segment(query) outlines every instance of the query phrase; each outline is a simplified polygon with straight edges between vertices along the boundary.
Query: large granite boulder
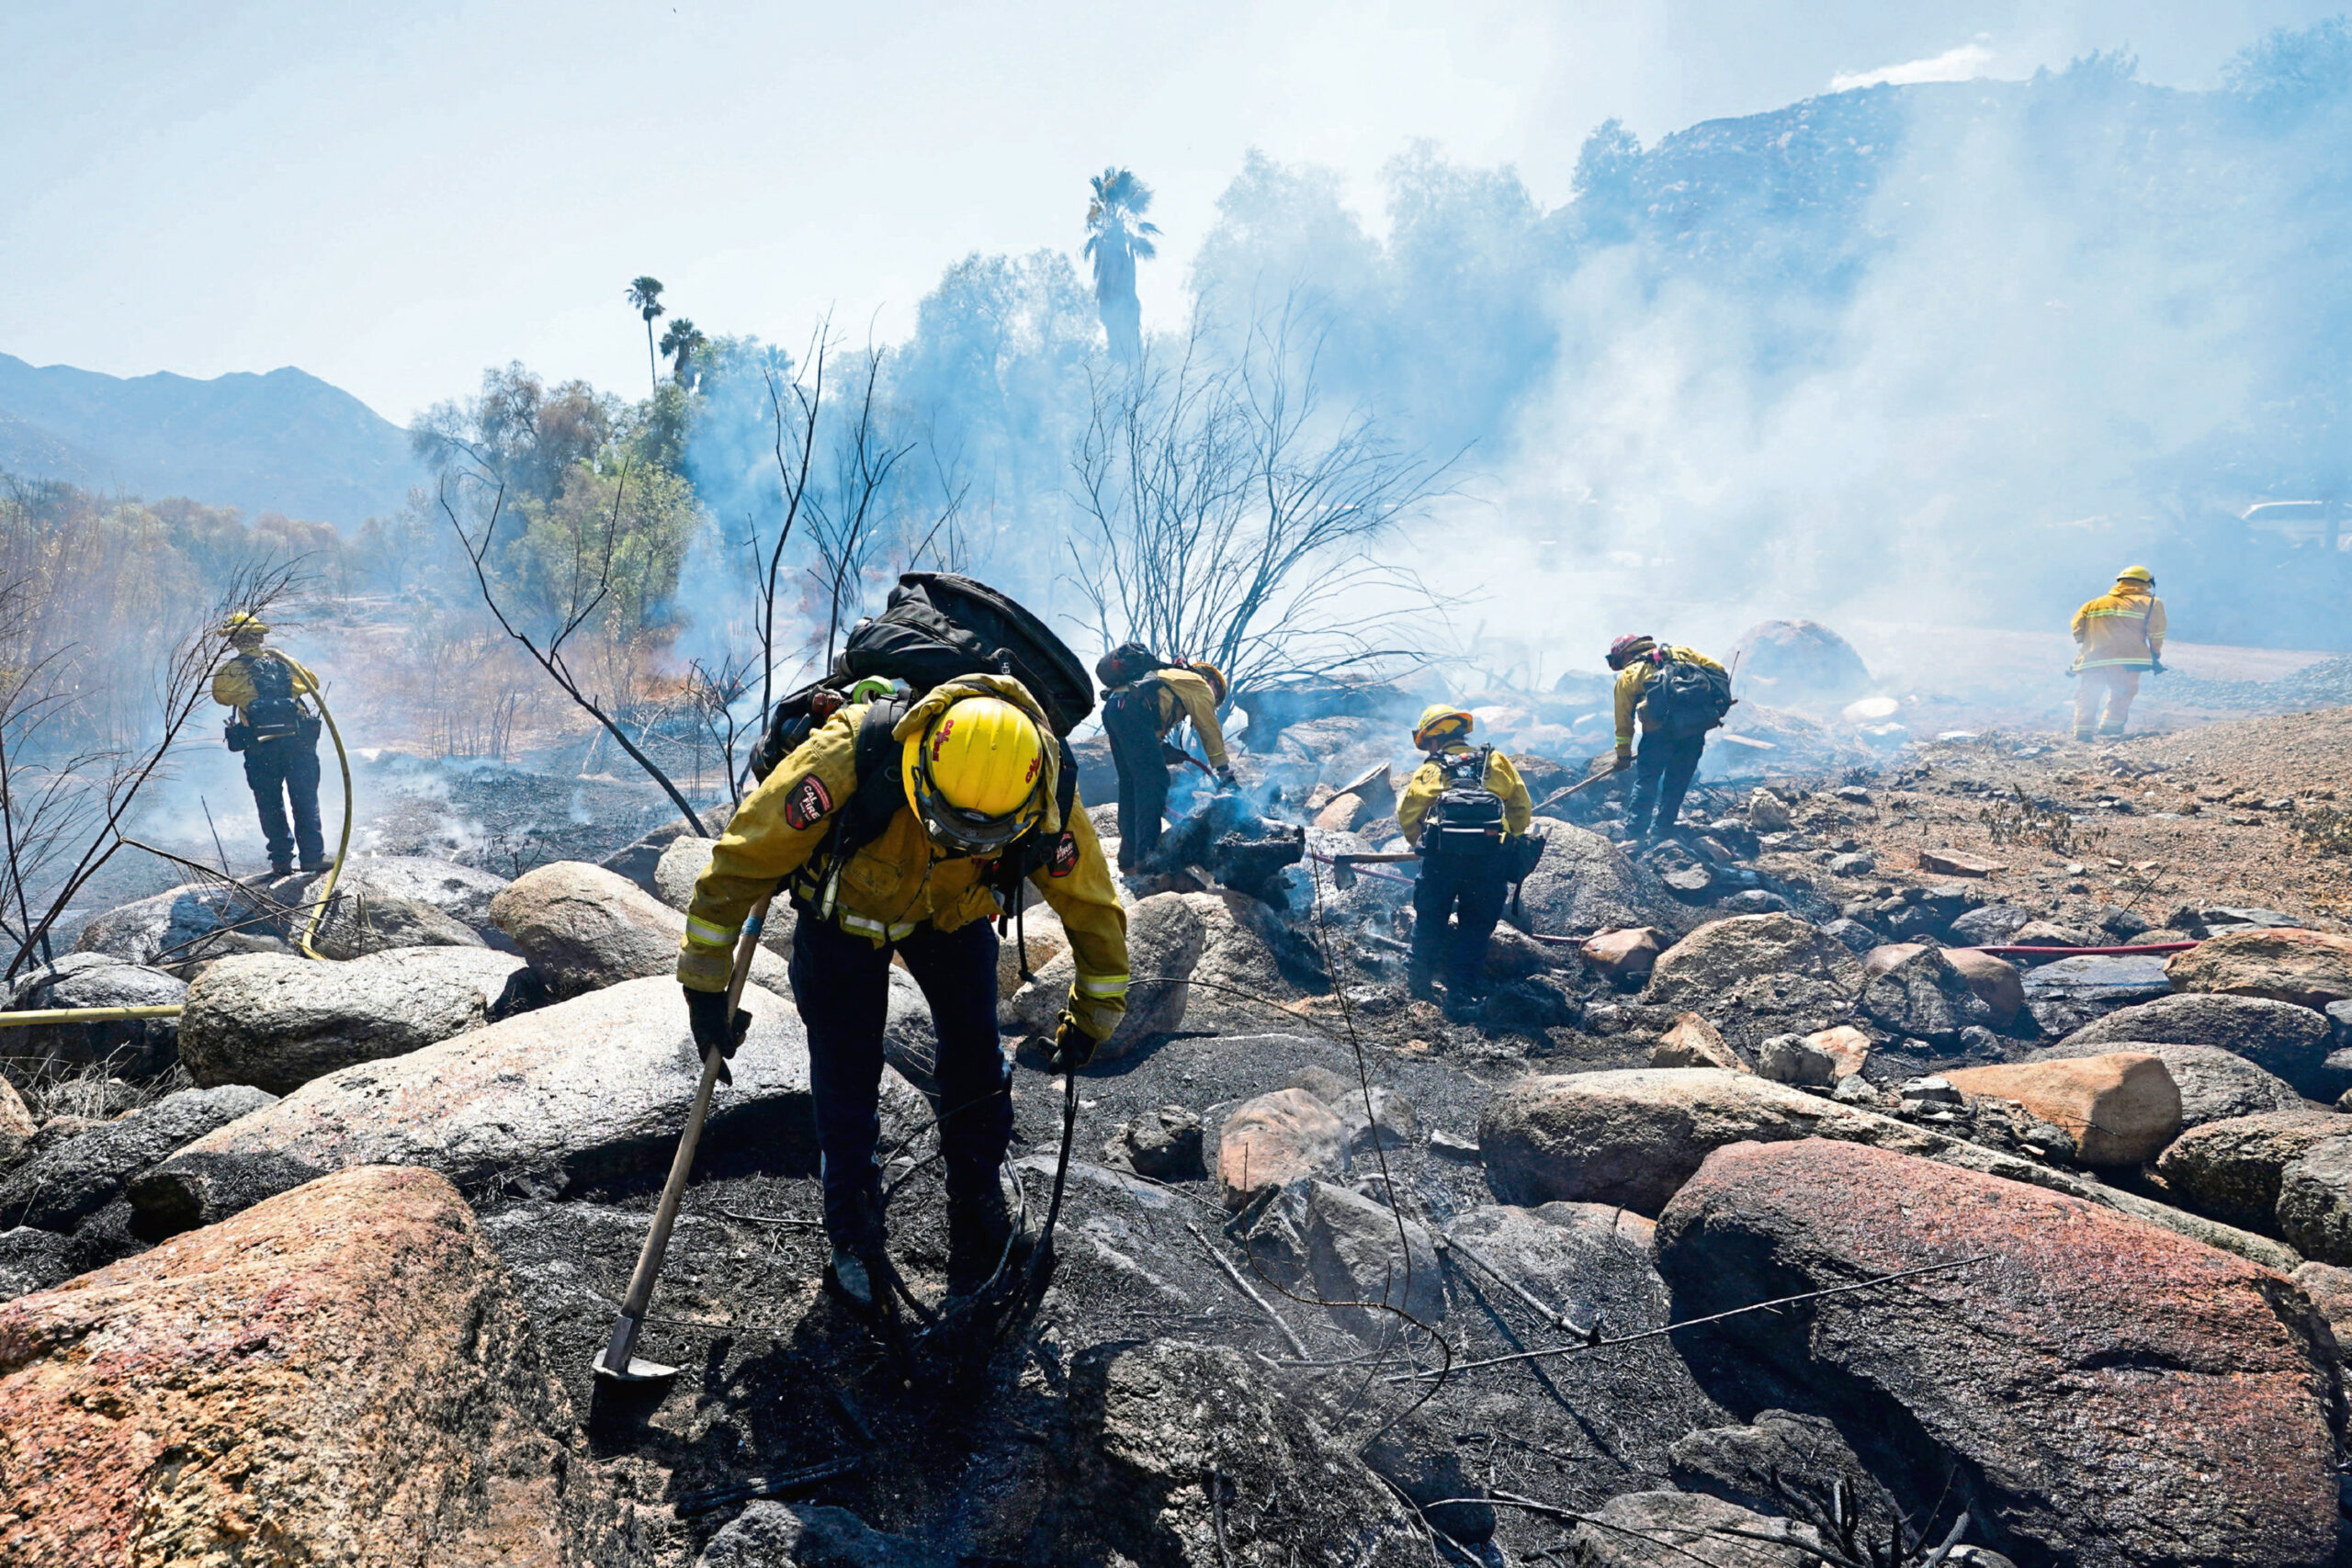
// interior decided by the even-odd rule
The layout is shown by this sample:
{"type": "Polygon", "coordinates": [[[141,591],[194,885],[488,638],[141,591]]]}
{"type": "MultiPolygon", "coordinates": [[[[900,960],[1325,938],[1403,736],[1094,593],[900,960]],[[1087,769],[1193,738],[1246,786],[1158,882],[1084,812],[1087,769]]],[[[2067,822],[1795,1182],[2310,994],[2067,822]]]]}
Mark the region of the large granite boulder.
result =
{"type": "Polygon", "coordinates": [[[664,848],[653,871],[651,890],[662,904],[684,914],[690,908],[696,883],[710,864],[717,840],[682,833],[664,848]]]}
{"type": "Polygon", "coordinates": [[[0,1470],[0,1557],[23,1568],[76,1568],[97,1563],[364,1563],[406,1568],[493,1562],[554,1568],[634,1560],[624,1514],[590,1452],[503,1268],[450,1184],[428,1171],[351,1169],[54,1289],[0,1304],[0,1418],[8,1461],[0,1470]]]}
{"type": "Polygon", "coordinates": [[[2162,1043],[2204,1045],[2233,1052],[2291,1085],[2310,1099],[2331,1101],[2352,1086],[2352,1073],[2325,1066],[2334,1045],[2332,1023],[2325,1014],[2293,1003],[2248,996],[2200,993],[2165,995],[2108,1013],[2065,1037],[2064,1045],[2109,1047],[2162,1043]]]}
{"type": "MultiPolygon", "coordinates": [[[[1739,1363],[1770,1370],[1812,1402],[1806,1412],[1879,1435],[1996,1533],[1989,1545],[2019,1560],[2108,1568],[2194,1562],[2281,1565],[2328,1562],[2336,1543],[2335,1426],[2341,1401],[2326,1328],[2303,1294],[2270,1270],[2078,1200],[1851,1143],[1810,1140],[1720,1149],[1659,1216],[1659,1260],[1679,1320],[1944,1263],[1950,1270],[1817,1299],[1797,1313],[1742,1314],[1711,1326],[1685,1348],[1736,1374],[1739,1363]]],[[[1905,1499],[1924,1513],[1934,1495],[1905,1499]]]]}
{"type": "Polygon", "coordinates": [[[2187,1206],[2230,1224],[2274,1234],[2282,1172],[2318,1143],[2352,1135],[2352,1118],[2316,1106],[2262,1113],[2211,1122],[2185,1133],[2164,1151],[2157,1168],[2168,1189],[2187,1206]]]}
{"type": "Polygon", "coordinates": [[[2039,1165],[1752,1075],[1711,1068],[1641,1068],[1523,1077],[1493,1093],[1481,1112],[1480,1139],[1491,1187],[1508,1202],[1538,1203],[1557,1200],[1618,1204],[1654,1216],[1714,1150],[1737,1142],[1820,1138],[1864,1143],[1955,1164],[2019,1181],[2080,1190],[2075,1179],[2039,1165]]]}
{"type": "MultiPolygon", "coordinates": [[[[339,888],[309,942],[313,950],[327,959],[346,960],[375,953],[418,947],[484,947],[483,939],[473,928],[435,906],[417,900],[357,891],[347,894],[339,888]]],[[[307,917],[289,920],[289,934],[300,936],[308,931],[307,917]]]]}
{"type": "Polygon", "coordinates": [[[2308,1109],[2311,1105],[2289,1085],[2239,1055],[2215,1046],[2182,1043],[2080,1041],[2079,1034],[2035,1055],[2030,1060],[2046,1061],[2094,1056],[2122,1049],[2161,1059],[2173,1079],[2180,1100],[2180,1123],[2184,1130],[2211,1122],[2269,1111],[2308,1109]]]}
{"type": "Polygon", "coordinates": [[[2153,1159],[2181,1132],[2181,1094],[2162,1060],[2147,1054],[2121,1051],[2090,1056],[1951,1070],[1942,1075],[1962,1093],[1995,1096],[2019,1104],[2043,1121],[2063,1128],[2075,1139],[2082,1164],[2097,1167],[2137,1167],[2153,1159]]]}
{"type": "MultiPolygon", "coordinates": [[[[178,1054],[179,1018],[24,1025],[0,1030],[0,1055],[24,1063],[74,1066],[105,1062],[116,1074],[144,1077],[166,1069],[178,1054]]],[[[56,964],[23,975],[12,987],[6,1010],[24,1011],[92,1008],[177,1006],[184,1002],[188,986],[174,975],[105,953],[78,952],[62,955],[56,964]]]]}
{"type": "MultiPolygon", "coordinates": [[[[557,862],[527,872],[492,899],[491,917],[541,976],[550,996],[562,999],[628,980],[674,975],[686,919],[614,872],[579,862],[557,862]]],[[[780,992],[789,992],[786,962],[763,946],[755,950],[750,980],[780,992]]]]}
{"type": "Polygon", "coordinates": [[[281,1095],[313,1078],[357,1063],[403,1055],[526,1010],[543,998],[537,975],[522,958],[478,945],[390,949],[340,964],[260,954],[232,956],[211,963],[190,988],[182,1024],[181,1053],[191,1077],[200,1085],[245,1082],[281,1095]]]}
{"type": "Polygon", "coordinates": [[[1702,925],[1659,955],[1643,998],[1656,1007],[1700,1008],[1753,979],[1785,974],[1811,977],[1847,992],[1860,990],[1863,978],[1862,967],[1848,948],[1795,916],[1782,912],[1732,917],[1702,925]]]}
{"type": "Polygon", "coordinates": [[[2057,960],[2025,971],[2022,979],[2028,1010],[2045,1034],[2065,1035],[2109,1013],[2165,995],[2170,988],[2162,954],[2109,956],[2084,955],[2057,960]]]}
{"type": "MultiPolygon", "coordinates": [[[[334,883],[337,899],[348,894],[373,899],[395,899],[427,906],[488,938],[498,930],[490,911],[492,898],[510,884],[508,879],[488,871],[427,856],[359,854],[347,859],[334,883]]],[[[286,886],[282,897],[308,897],[325,888],[326,874],[286,886]]]]}
{"type": "MultiPolygon", "coordinates": [[[[540,1194],[666,1168],[701,1068],[675,982],[657,977],[624,983],[513,1018],[399,1057],[360,1064],[312,1080],[276,1104],[200,1138],[131,1185],[130,1199],[150,1228],[166,1231],[210,1222],[322,1174],[363,1164],[422,1165],[473,1190],[505,1188],[540,1194]]],[[[742,994],[754,1023],[731,1062],[733,1083],[717,1089],[703,1148],[759,1147],[787,1168],[814,1168],[806,1037],[792,1004],[755,985],[742,994]]],[[[885,1114],[928,1118],[920,1095],[894,1072],[885,1071],[885,1114]]]]}
{"type": "Polygon", "coordinates": [[[2352,998],[2352,937],[2297,928],[2252,929],[2226,932],[2172,956],[2165,967],[2174,989],[2184,992],[2217,993],[2261,998],[2324,1010],[2330,1003],[2352,998]]]}
{"type": "Polygon", "coordinates": [[[245,1085],[179,1091],[112,1122],[101,1122],[34,1156],[0,1180],[0,1224],[68,1232],[119,1198],[130,1181],[198,1137],[274,1102],[271,1095],[245,1085]]]}
{"type": "Polygon", "coordinates": [[[1541,862],[1521,886],[1519,909],[1509,918],[1527,931],[1550,935],[1584,935],[1616,928],[1660,926],[1678,931],[1688,928],[1688,919],[1660,879],[1600,834],[1548,818],[1540,828],[1549,842],[1541,862]]]}
{"type": "Polygon", "coordinates": [[[203,938],[235,924],[266,921],[277,913],[277,903],[260,894],[216,883],[187,884],[103,912],[90,919],[75,936],[74,952],[104,954],[129,964],[146,965],[179,962],[190,957],[203,938]]]}
{"type": "MultiPolygon", "coordinates": [[[[1186,1019],[1192,994],[1189,979],[1201,959],[1207,933],[1200,909],[1188,895],[1170,892],[1146,897],[1128,910],[1126,933],[1131,980],[1125,1014],[1115,1032],[1096,1050],[1097,1061],[1115,1061],[1131,1054],[1152,1036],[1180,1028],[1186,1019]]],[[[1008,1028],[1048,1034],[1069,995],[1076,971],[1075,952],[1064,951],[1035,971],[1037,976],[1001,1004],[1001,1019],[1008,1028]]]]}

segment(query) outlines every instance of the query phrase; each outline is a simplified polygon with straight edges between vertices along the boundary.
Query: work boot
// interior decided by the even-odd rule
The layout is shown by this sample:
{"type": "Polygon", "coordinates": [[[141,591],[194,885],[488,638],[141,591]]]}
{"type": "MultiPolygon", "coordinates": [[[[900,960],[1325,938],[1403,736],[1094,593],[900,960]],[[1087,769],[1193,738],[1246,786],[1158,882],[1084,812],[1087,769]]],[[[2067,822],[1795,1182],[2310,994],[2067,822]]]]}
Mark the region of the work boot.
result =
{"type": "Polygon", "coordinates": [[[294,870],[293,863],[289,861],[283,862],[272,861],[270,874],[272,879],[292,876],[294,870]]]}
{"type": "Polygon", "coordinates": [[[2095,732],[2087,729],[2079,729],[2075,732],[2075,740],[2079,743],[2091,743],[2095,739],[2095,732]]]}
{"type": "Polygon", "coordinates": [[[973,1195],[951,1198],[948,1206],[948,1234],[947,1293],[952,1297],[971,1296],[989,1285],[997,1277],[1001,1262],[1008,1274],[1018,1263],[1023,1248],[1013,1236],[1013,1224],[1000,1183],[991,1177],[986,1188],[973,1195]],[[1012,1257],[1007,1257],[1008,1243],[1012,1243],[1012,1257]]]}
{"type": "Polygon", "coordinates": [[[873,1262],[854,1250],[836,1245],[832,1250],[826,1284],[857,1308],[871,1311],[875,1306],[879,1271],[873,1262]]]}
{"type": "Polygon", "coordinates": [[[1410,957],[1408,967],[1407,985],[1408,995],[1414,998],[1426,1001],[1434,1001],[1438,999],[1433,973],[1434,962],[1410,957]]]}
{"type": "Polygon", "coordinates": [[[860,1310],[875,1310],[887,1288],[887,1264],[878,1190],[858,1194],[851,1200],[837,1229],[829,1223],[831,1254],[825,1284],[860,1310]]]}
{"type": "Polygon", "coordinates": [[[305,861],[300,868],[306,874],[324,873],[330,870],[333,863],[322,859],[314,861],[305,861]]]}

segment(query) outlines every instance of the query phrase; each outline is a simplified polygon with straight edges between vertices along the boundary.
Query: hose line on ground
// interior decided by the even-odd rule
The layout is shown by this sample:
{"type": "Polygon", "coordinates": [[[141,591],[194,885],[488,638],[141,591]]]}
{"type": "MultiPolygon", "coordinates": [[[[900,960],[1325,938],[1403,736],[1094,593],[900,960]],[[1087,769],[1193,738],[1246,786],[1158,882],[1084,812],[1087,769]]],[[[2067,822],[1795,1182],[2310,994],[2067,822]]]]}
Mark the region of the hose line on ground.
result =
{"type": "Polygon", "coordinates": [[[325,957],[311,945],[330,905],[342,866],[346,861],[354,818],[354,796],[347,750],[322,694],[314,688],[310,694],[316,704],[337,752],[344,794],[344,820],[336,855],[330,867],[322,893],[315,904],[309,926],[300,940],[300,950],[311,959],[324,961],[325,957]]]}

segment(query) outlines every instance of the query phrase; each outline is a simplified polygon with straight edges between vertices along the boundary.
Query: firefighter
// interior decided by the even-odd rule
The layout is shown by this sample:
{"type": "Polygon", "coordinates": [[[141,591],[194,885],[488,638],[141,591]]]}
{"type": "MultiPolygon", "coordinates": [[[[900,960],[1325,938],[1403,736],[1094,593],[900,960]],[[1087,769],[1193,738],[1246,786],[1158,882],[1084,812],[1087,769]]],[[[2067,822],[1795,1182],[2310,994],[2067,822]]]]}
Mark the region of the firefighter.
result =
{"type": "Polygon", "coordinates": [[[1119,779],[1119,869],[1128,873],[1144,866],[1160,841],[1172,766],[1184,761],[1184,753],[1165,743],[1165,737],[1189,717],[1218,784],[1228,788],[1236,784],[1216,712],[1228,696],[1226,678],[1216,667],[1204,661],[1172,664],[1160,660],[1140,643],[1120,645],[1098,661],[1095,671],[1103,687],[1102,722],[1119,779]]]}
{"type": "Polygon", "coordinates": [[[1615,741],[1612,772],[1636,769],[1626,804],[1626,828],[1631,840],[1642,844],[1671,833],[1704,750],[1706,731],[1718,726],[1731,705],[1729,677],[1721,664],[1690,648],[1660,644],[1645,634],[1618,637],[1606,654],[1609,667],[1619,673],[1614,688],[1615,741]],[[1642,729],[1638,762],[1634,750],[1636,714],[1642,729]]]}
{"type": "Polygon", "coordinates": [[[254,795],[274,876],[291,874],[298,848],[302,872],[326,871],[319,804],[321,720],[303,699],[319,692],[316,676],[283,652],[264,646],[270,628],[255,615],[243,611],[232,615],[221,629],[233,653],[212,679],[213,700],[233,710],[224,730],[229,750],[242,754],[246,780],[254,795]]]}
{"type": "Polygon", "coordinates": [[[1434,976],[1442,963],[1448,1016],[1460,1017],[1482,989],[1487,947],[1504,907],[1508,883],[1505,840],[1529,831],[1533,803],[1510,759],[1493,747],[1473,748],[1468,740],[1475,720],[1467,711],[1441,703],[1425,708],[1413,734],[1413,742],[1426,756],[1401,794],[1396,816],[1404,838],[1420,851],[1421,862],[1414,895],[1415,919],[1408,961],[1408,990],[1418,998],[1431,999],[1434,976]]]}
{"type": "Polygon", "coordinates": [[[2154,579],[2147,567],[2134,564],[2120,570],[2110,592],[2082,605],[2072,620],[2072,634],[2078,651],[2070,671],[2079,682],[2075,703],[2075,731],[2077,741],[2122,737],[2143,671],[2162,672],[2161,653],[2166,628],[2165,605],[2154,594],[2154,579]]]}
{"type": "Polygon", "coordinates": [[[1056,802],[1059,759],[1041,705],[1011,676],[974,675],[942,683],[903,705],[870,776],[860,777],[858,737],[873,703],[849,703],[781,761],[741,805],[695,889],[677,969],[697,1046],[731,1052],[741,1032],[725,1015],[732,948],[753,903],[784,882],[797,915],[788,975],[806,1027],[833,1287],[857,1306],[872,1308],[885,1284],[877,1109],[890,961],[901,959],[928,998],[937,1036],[941,1145],[948,1199],[948,1292],[967,1296],[986,1283],[1006,1253],[1012,1229],[998,1172],[1012,1130],[1007,1063],[999,1045],[996,918],[1024,878],[1061,917],[1075,958],[1076,976],[1053,1035],[1048,1065],[1060,1073],[1083,1066],[1123,1017],[1128,983],[1125,923],[1100,844],[1076,795],[1065,821],[1056,802]],[[862,822],[874,836],[853,844],[847,835],[862,822]],[[887,803],[857,800],[873,790],[889,792],[887,803]]]}

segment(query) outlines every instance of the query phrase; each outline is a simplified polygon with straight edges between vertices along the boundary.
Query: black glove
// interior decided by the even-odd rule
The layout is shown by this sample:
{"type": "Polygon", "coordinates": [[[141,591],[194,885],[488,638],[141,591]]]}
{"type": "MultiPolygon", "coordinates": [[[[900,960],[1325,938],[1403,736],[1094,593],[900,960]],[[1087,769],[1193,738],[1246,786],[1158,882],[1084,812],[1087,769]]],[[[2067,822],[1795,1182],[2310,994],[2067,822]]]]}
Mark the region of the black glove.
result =
{"type": "Polygon", "coordinates": [[[2160,659],[2151,658],[2151,673],[2159,676],[2167,672],[2166,667],[2160,659]]]}
{"type": "Polygon", "coordinates": [[[1238,782],[1233,768],[1229,765],[1216,769],[1216,778],[1220,790],[1232,790],[1238,788],[1238,782]]]}
{"type": "MultiPolygon", "coordinates": [[[[734,1011],[731,1030],[728,1022],[728,998],[725,993],[704,991],[689,987],[684,988],[692,1035],[699,1053],[707,1058],[715,1046],[723,1058],[730,1058],[746,1036],[752,1016],[740,1009],[734,1011]]],[[[731,1083],[731,1074],[722,1062],[719,1077],[721,1082],[731,1083]]]]}
{"type": "Polygon", "coordinates": [[[1068,1074],[1086,1066],[1092,1058],[1099,1043],[1080,1028],[1073,1017],[1066,1011],[1060,1015],[1055,1033],[1046,1050],[1046,1066],[1054,1074],[1068,1074]]]}

